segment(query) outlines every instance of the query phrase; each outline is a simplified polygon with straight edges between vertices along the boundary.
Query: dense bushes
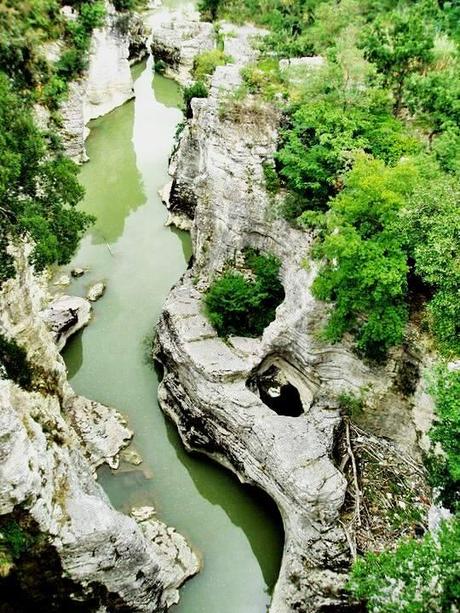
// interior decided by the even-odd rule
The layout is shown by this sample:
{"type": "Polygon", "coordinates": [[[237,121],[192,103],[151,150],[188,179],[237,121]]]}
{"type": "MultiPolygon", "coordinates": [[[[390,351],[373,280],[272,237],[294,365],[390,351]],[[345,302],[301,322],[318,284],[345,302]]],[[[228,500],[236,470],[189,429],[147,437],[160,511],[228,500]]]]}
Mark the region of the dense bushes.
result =
{"type": "MultiPolygon", "coordinates": [[[[450,176],[460,171],[460,93],[457,9],[452,3],[430,0],[374,3],[367,0],[305,0],[293,3],[280,0],[213,2],[213,13],[240,21],[248,18],[273,30],[260,46],[268,54],[243,72],[246,88],[271,100],[287,99],[279,149],[275,160],[281,186],[290,191],[279,211],[291,221],[307,228],[316,227],[319,244],[315,254],[324,259],[321,274],[314,287],[318,296],[336,303],[326,333],[329,338],[338,339],[345,330],[355,332],[359,348],[370,354],[383,356],[390,346],[402,340],[412,300],[417,309],[426,304],[425,320],[443,352],[453,355],[460,349],[458,293],[458,187],[450,176]],[[319,53],[328,59],[323,68],[290,77],[277,69],[276,56],[319,53]],[[417,175],[410,187],[399,192],[401,185],[383,187],[394,167],[400,173],[400,160],[410,158],[417,175]],[[352,219],[345,209],[359,202],[359,215],[352,219]]],[[[271,175],[268,185],[279,187],[271,175]]]]}
{"type": "Polygon", "coordinates": [[[265,328],[274,318],[276,308],[285,296],[279,278],[280,261],[272,255],[264,255],[248,249],[245,253],[245,262],[248,269],[245,274],[231,267],[215,280],[206,294],[205,301],[207,315],[220,336],[236,335],[241,336],[260,336],[265,328]]]}
{"type": "Polygon", "coordinates": [[[13,91],[9,79],[0,73],[0,282],[14,274],[13,261],[7,250],[7,241],[28,236],[33,239],[34,247],[31,258],[32,263],[39,269],[53,263],[63,264],[69,261],[82,234],[92,219],[75,208],[84,193],[77,180],[77,166],[57,150],[53,150],[33,121],[31,114],[23,100],[13,91]]]}
{"type": "Polygon", "coordinates": [[[351,106],[345,109],[334,101],[321,101],[316,102],[306,101],[291,114],[289,127],[284,132],[277,158],[280,165],[280,174],[286,181],[287,186],[304,196],[304,208],[326,208],[329,198],[341,189],[341,176],[352,163],[352,152],[358,150],[368,152],[390,164],[397,162],[401,156],[415,147],[413,141],[405,134],[401,124],[390,115],[382,100],[370,100],[368,105],[357,107],[351,106]]]}
{"type": "Polygon", "coordinates": [[[398,226],[398,216],[408,194],[413,190],[418,177],[417,169],[409,162],[402,162],[393,167],[386,166],[383,162],[361,155],[356,161],[351,171],[346,175],[344,188],[338,196],[330,202],[330,210],[326,218],[326,228],[323,240],[316,246],[316,255],[322,258],[324,263],[313,285],[314,292],[319,298],[334,301],[334,309],[326,329],[327,337],[332,340],[338,340],[347,331],[355,332],[358,347],[374,357],[381,357],[389,347],[401,342],[407,317],[406,295],[408,266],[403,237],[398,226]]]}
{"type": "Polygon", "coordinates": [[[429,613],[455,611],[455,605],[460,599],[460,568],[458,554],[460,547],[460,522],[457,517],[452,520],[445,521],[436,536],[427,533],[421,540],[413,539],[402,541],[394,552],[370,553],[354,564],[348,588],[355,597],[366,600],[368,611],[376,613],[429,613]]]}
{"type": "Polygon", "coordinates": [[[201,81],[197,81],[191,85],[184,88],[183,96],[185,109],[185,114],[187,118],[193,117],[192,116],[191,100],[194,98],[206,98],[209,92],[207,86],[201,81]]]}
{"type": "Polygon", "coordinates": [[[222,50],[217,49],[213,49],[204,52],[196,56],[194,60],[193,73],[194,78],[199,82],[203,82],[212,75],[218,66],[222,66],[231,61],[231,57],[225,54],[222,50]]]}

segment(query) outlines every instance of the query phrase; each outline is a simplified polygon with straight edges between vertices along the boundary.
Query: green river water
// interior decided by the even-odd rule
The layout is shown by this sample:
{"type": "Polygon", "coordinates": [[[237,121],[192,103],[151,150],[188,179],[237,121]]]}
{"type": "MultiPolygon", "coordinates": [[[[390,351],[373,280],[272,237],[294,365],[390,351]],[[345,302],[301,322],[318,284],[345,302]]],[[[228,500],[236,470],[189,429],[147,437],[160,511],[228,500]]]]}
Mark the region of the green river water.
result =
{"type": "Polygon", "coordinates": [[[186,454],[174,427],[163,416],[157,402],[157,377],[147,357],[147,347],[167,293],[183,272],[191,252],[189,235],[165,227],[166,212],[157,193],[167,180],[167,163],[177,124],[182,120],[180,90],[175,83],[158,75],[153,76],[150,62],[134,68],[136,99],[93,123],[87,144],[90,161],[82,167],[80,176],[87,193],[81,208],[97,216],[97,221],[84,238],[71,265],[90,269],[84,276],[73,281],[68,293],[84,295],[90,282],[105,280],[107,292],[94,306],[93,320],[85,330],[71,339],[64,353],[72,386],[78,393],[116,407],[126,415],[135,434],[134,445],[145,461],[139,466],[123,465],[115,473],[104,467],[99,474],[100,482],[117,508],[127,511],[133,506],[154,504],[160,518],[186,536],[203,559],[202,572],[189,581],[181,591],[181,603],[172,609],[177,613],[257,613],[265,611],[278,573],[282,550],[282,527],[280,518],[270,501],[253,490],[242,485],[228,472],[201,456],[186,454]]]}

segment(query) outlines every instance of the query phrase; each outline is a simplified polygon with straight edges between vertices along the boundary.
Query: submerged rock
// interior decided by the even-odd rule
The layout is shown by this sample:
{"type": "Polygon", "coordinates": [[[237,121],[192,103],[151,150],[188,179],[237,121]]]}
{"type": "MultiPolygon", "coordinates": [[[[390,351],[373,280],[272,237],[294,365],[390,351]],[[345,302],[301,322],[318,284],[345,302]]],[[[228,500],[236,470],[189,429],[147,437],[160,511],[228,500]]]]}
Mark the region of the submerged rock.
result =
{"type": "Polygon", "coordinates": [[[105,292],[106,287],[104,283],[102,282],[98,282],[94,284],[89,288],[86,296],[89,301],[94,302],[101,298],[105,292]]]}
{"type": "Polygon", "coordinates": [[[143,461],[141,455],[134,449],[129,448],[123,450],[120,455],[120,459],[125,462],[134,466],[139,466],[143,461]]]}
{"type": "Polygon", "coordinates": [[[41,312],[41,316],[52,333],[54,341],[59,351],[63,349],[69,337],[82,328],[87,325],[91,317],[91,306],[89,302],[83,298],[74,296],[63,296],[54,300],[46,309],[41,312]]]}

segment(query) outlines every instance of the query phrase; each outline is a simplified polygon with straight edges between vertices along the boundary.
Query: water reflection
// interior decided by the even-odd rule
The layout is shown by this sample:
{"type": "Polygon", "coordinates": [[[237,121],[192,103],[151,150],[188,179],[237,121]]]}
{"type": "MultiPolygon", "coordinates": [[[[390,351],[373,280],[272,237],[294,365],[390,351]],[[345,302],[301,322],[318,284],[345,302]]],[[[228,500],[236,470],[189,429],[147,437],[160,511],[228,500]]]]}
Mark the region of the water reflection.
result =
{"type": "Polygon", "coordinates": [[[93,244],[114,243],[123,234],[126,217],[144,203],[146,199],[136,162],[135,154],[132,147],[125,147],[132,137],[134,118],[134,104],[126,104],[112,112],[110,122],[105,116],[91,123],[92,135],[89,149],[90,157],[98,158],[98,164],[87,163],[81,168],[80,178],[86,189],[86,194],[81,208],[96,217],[97,221],[91,228],[89,233],[93,244]]]}

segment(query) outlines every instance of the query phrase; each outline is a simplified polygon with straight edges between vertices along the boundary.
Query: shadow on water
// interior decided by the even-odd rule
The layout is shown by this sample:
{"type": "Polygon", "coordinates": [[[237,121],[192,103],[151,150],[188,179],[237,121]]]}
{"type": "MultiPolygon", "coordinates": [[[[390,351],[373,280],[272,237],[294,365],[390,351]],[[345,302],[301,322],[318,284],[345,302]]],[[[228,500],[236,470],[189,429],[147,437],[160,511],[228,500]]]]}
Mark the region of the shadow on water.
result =
{"type": "Polygon", "coordinates": [[[283,523],[278,508],[272,499],[264,492],[256,487],[241,483],[233,473],[204,456],[196,452],[190,453],[185,451],[175,426],[168,421],[166,430],[168,439],[175,450],[178,460],[185,466],[201,496],[207,499],[211,504],[220,506],[225,512],[233,524],[243,530],[247,537],[252,550],[259,563],[269,593],[271,594],[278,577],[284,542],[283,523]],[[264,521],[276,524],[280,528],[269,542],[267,533],[260,532],[257,528],[259,523],[264,521]],[[232,489],[238,489],[244,491],[244,497],[233,497],[227,493],[232,489]],[[220,482],[219,487],[215,487],[217,478],[220,482]],[[267,556],[268,547],[273,555],[267,556]],[[210,479],[210,473],[214,473],[214,479],[210,479]],[[222,495],[222,491],[226,491],[226,495],[222,495]]]}
{"type": "Polygon", "coordinates": [[[164,105],[168,108],[176,108],[181,105],[182,99],[182,89],[176,82],[162,78],[159,74],[155,73],[152,80],[152,86],[155,98],[158,102],[164,105]],[[171,90],[175,90],[176,96],[171,96],[171,90]]]}

